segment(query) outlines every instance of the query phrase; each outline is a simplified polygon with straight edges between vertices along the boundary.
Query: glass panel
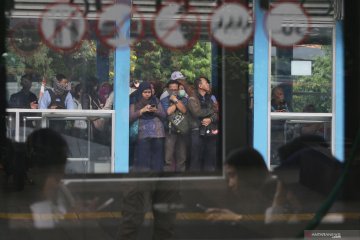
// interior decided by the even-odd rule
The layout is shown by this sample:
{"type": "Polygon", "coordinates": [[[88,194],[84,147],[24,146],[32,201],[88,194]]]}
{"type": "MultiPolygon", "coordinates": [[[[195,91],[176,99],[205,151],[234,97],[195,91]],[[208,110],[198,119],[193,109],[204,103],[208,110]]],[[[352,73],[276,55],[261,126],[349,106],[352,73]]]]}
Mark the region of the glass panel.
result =
{"type": "MultiPolygon", "coordinates": [[[[38,28],[42,14],[36,19],[28,18],[54,5],[47,5],[50,1],[28,1],[15,1],[15,10],[9,17],[8,51],[4,54],[7,64],[7,99],[10,106],[5,117],[7,138],[0,146],[0,236],[5,239],[254,239],[294,239],[312,226],[319,209],[330,208],[317,229],[333,229],[338,237],[341,229],[359,229],[358,198],[359,167],[355,162],[347,167],[332,156],[329,146],[334,133],[330,130],[335,120],[332,103],[345,97],[332,95],[334,49],[331,28],[312,27],[306,41],[291,48],[272,47],[270,82],[262,87],[266,90],[279,86],[283,89],[273,94],[286,101],[278,101],[271,115],[271,164],[283,167],[271,170],[260,153],[251,148],[253,124],[254,100],[253,86],[256,81],[256,65],[269,66],[267,58],[260,59],[252,53],[259,51],[268,51],[266,37],[262,49],[251,39],[238,48],[224,47],[210,37],[208,26],[216,26],[234,42],[233,31],[250,32],[239,13],[220,14],[221,20],[208,24],[214,17],[212,13],[228,3],[237,5],[237,1],[174,1],[172,5],[184,2],[180,15],[162,22],[160,28],[166,28],[167,22],[176,23],[165,35],[171,36],[174,29],[186,39],[196,37],[195,16],[201,19],[199,38],[178,49],[162,38],[156,37],[152,28],[154,19],[167,1],[89,1],[88,28],[81,44],[65,51],[48,47],[38,28]],[[130,27],[132,40],[129,55],[115,63],[110,39],[124,39],[116,27],[120,25],[127,27],[129,15],[133,18],[130,27]],[[53,88],[56,93],[69,93],[81,103],[82,109],[55,109],[68,107],[69,102],[59,97],[41,109],[36,109],[36,98],[41,105],[46,92],[42,88],[53,88]],[[165,107],[181,110],[181,103],[185,105],[186,113],[196,115],[187,134],[181,135],[182,127],[172,127],[183,122],[180,114],[170,119],[157,111],[165,107]],[[120,23],[106,18],[102,14],[114,8],[117,18],[126,7],[113,6],[115,2],[129,2],[141,13],[128,14],[120,23]],[[339,191],[338,179],[347,179],[339,199],[328,198],[335,185],[339,191]],[[12,97],[24,87],[33,91],[35,98],[26,99],[12,97]],[[137,124],[138,136],[134,138],[136,116],[129,120],[129,113],[136,112],[144,114],[137,124]],[[129,166],[129,173],[114,173],[115,163],[129,166]],[[209,117],[217,128],[203,128],[207,123],[209,117]],[[100,15],[104,21],[102,30],[96,29],[100,15]],[[173,75],[181,84],[167,84],[173,75]],[[146,20],[142,29],[138,20],[142,17],[146,20]],[[182,24],[186,17],[191,19],[190,24],[182,24]],[[130,72],[121,70],[130,63],[130,72]],[[116,75],[116,89],[111,90],[116,75]],[[183,86],[186,94],[184,98],[180,90],[183,86]],[[352,170],[342,176],[344,168],[352,170]],[[165,161],[175,151],[170,162],[165,161]],[[118,124],[119,119],[127,124],[118,124]]],[[[83,28],[77,21],[83,18],[84,12],[71,11],[69,18],[53,18],[53,36],[62,33],[53,43],[62,46],[69,41],[77,40],[83,28]]],[[[332,12],[339,2],[306,0],[301,5],[321,17],[330,3],[332,12]]],[[[356,123],[358,89],[353,89],[355,101],[345,107],[352,108],[351,119],[356,123]]],[[[256,12],[251,3],[260,4],[263,11],[269,11],[268,1],[250,1],[250,15],[256,12]]],[[[313,19],[333,23],[341,12],[336,10],[336,15],[313,19]]],[[[253,36],[261,33],[266,22],[260,21],[253,36]]],[[[263,102],[255,102],[256,107],[270,106],[270,97],[263,102]]],[[[78,0],[73,5],[84,11],[87,6],[78,0]]],[[[356,34],[358,24],[358,20],[351,23],[351,28],[356,34]]],[[[267,141],[268,134],[265,130],[260,137],[267,141]]],[[[349,40],[358,43],[358,33],[349,40]]],[[[358,74],[352,77],[356,87],[358,74]]],[[[348,132],[355,132],[355,127],[349,127],[348,132]]],[[[33,96],[24,91],[21,96],[33,96]]],[[[358,60],[350,64],[356,68],[358,60]]],[[[270,1],[272,6],[280,1],[270,1]]],[[[269,72],[266,67],[259,71],[269,72]]]]}
{"type": "MultiPolygon", "coordinates": [[[[281,146],[298,137],[305,135],[315,135],[323,137],[326,143],[331,147],[331,130],[330,125],[320,127],[317,123],[320,120],[316,118],[315,113],[332,113],[332,80],[333,52],[332,40],[333,32],[332,28],[317,27],[313,27],[309,32],[305,41],[290,48],[285,48],[276,46],[272,46],[271,51],[271,91],[269,95],[271,96],[271,112],[289,115],[282,120],[274,120],[272,117],[271,126],[271,151],[270,149],[271,163],[274,166],[280,164],[280,160],[277,152],[281,146]],[[304,123],[310,122],[304,125],[300,122],[297,124],[293,124],[294,119],[288,113],[306,113],[303,118],[304,123]]],[[[325,121],[331,121],[330,117],[329,119],[325,121]]]]}
{"type": "MultiPolygon", "coordinates": [[[[211,79],[212,73],[212,45],[208,38],[206,37],[189,46],[178,47],[174,49],[168,44],[179,44],[195,37],[194,33],[198,31],[196,24],[188,25],[181,23],[181,32],[186,38],[176,41],[166,38],[158,40],[156,34],[147,33],[147,38],[138,43],[132,48],[131,55],[130,104],[130,131],[129,158],[130,172],[149,172],[186,173],[190,172],[196,174],[221,174],[221,163],[218,137],[220,133],[219,116],[220,108],[217,79],[211,79]]],[[[171,17],[165,16],[163,24],[173,21],[171,17]]]]}
{"type": "Polygon", "coordinates": [[[303,112],[332,113],[332,78],[333,54],[332,37],[333,35],[332,28],[321,28],[315,27],[310,30],[307,38],[303,43],[296,45],[291,48],[285,48],[273,46],[271,50],[271,89],[272,111],[303,112]],[[273,90],[277,86],[279,90],[273,90]]]}

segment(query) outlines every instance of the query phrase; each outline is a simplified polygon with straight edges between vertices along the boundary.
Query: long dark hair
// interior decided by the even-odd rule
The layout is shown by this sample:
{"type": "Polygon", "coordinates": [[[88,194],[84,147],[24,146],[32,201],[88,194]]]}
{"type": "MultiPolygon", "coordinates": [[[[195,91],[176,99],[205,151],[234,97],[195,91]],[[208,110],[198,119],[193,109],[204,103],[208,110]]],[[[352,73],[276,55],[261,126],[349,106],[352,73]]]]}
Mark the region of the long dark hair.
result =
{"type": "Polygon", "coordinates": [[[242,179],[242,180],[255,183],[262,184],[268,179],[270,174],[263,158],[261,154],[256,150],[252,148],[249,147],[245,148],[239,148],[234,150],[229,153],[224,164],[234,167],[238,173],[239,177],[241,175],[240,171],[244,172],[248,172],[250,177],[246,179],[242,179]]]}

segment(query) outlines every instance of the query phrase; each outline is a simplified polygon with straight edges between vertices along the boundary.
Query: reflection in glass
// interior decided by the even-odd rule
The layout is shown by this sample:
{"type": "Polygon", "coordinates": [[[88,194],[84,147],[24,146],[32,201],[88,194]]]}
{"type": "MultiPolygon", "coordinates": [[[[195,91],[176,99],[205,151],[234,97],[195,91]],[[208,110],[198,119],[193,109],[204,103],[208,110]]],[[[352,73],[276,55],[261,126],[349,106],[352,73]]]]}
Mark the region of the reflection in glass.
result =
{"type": "Polygon", "coordinates": [[[306,40],[301,44],[295,45],[291,48],[285,48],[273,46],[271,50],[271,112],[284,113],[308,113],[304,121],[297,124],[293,124],[291,114],[283,120],[271,120],[271,165],[278,165],[279,161],[277,153],[277,148],[289,141],[289,136],[310,135],[308,134],[322,135],[327,141],[331,140],[329,126],[321,126],[315,123],[320,119],[311,119],[312,113],[332,113],[332,83],[333,79],[332,74],[332,54],[333,49],[332,44],[332,28],[322,28],[314,27],[310,31],[306,40]]]}

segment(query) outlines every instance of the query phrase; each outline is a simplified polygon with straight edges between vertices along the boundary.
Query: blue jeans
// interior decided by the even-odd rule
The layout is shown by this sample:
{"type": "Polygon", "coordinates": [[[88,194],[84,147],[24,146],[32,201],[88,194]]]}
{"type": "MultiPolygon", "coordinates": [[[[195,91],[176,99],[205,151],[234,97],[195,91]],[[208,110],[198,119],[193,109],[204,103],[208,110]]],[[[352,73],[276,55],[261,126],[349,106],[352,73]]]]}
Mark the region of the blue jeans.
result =
{"type": "Polygon", "coordinates": [[[136,171],[151,171],[160,172],[163,170],[164,162],[164,138],[145,138],[143,139],[139,139],[137,143],[133,168],[135,172],[136,171]]]}

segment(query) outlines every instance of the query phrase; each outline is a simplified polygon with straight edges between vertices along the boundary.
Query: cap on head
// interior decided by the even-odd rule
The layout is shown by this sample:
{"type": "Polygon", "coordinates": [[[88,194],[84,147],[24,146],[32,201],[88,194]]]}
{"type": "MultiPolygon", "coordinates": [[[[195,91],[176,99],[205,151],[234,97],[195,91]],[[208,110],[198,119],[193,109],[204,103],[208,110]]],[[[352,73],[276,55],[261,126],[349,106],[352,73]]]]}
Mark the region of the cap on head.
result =
{"type": "Polygon", "coordinates": [[[171,76],[171,80],[175,80],[186,79],[184,75],[180,72],[178,71],[176,71],[172,73],[171,76]]]}

